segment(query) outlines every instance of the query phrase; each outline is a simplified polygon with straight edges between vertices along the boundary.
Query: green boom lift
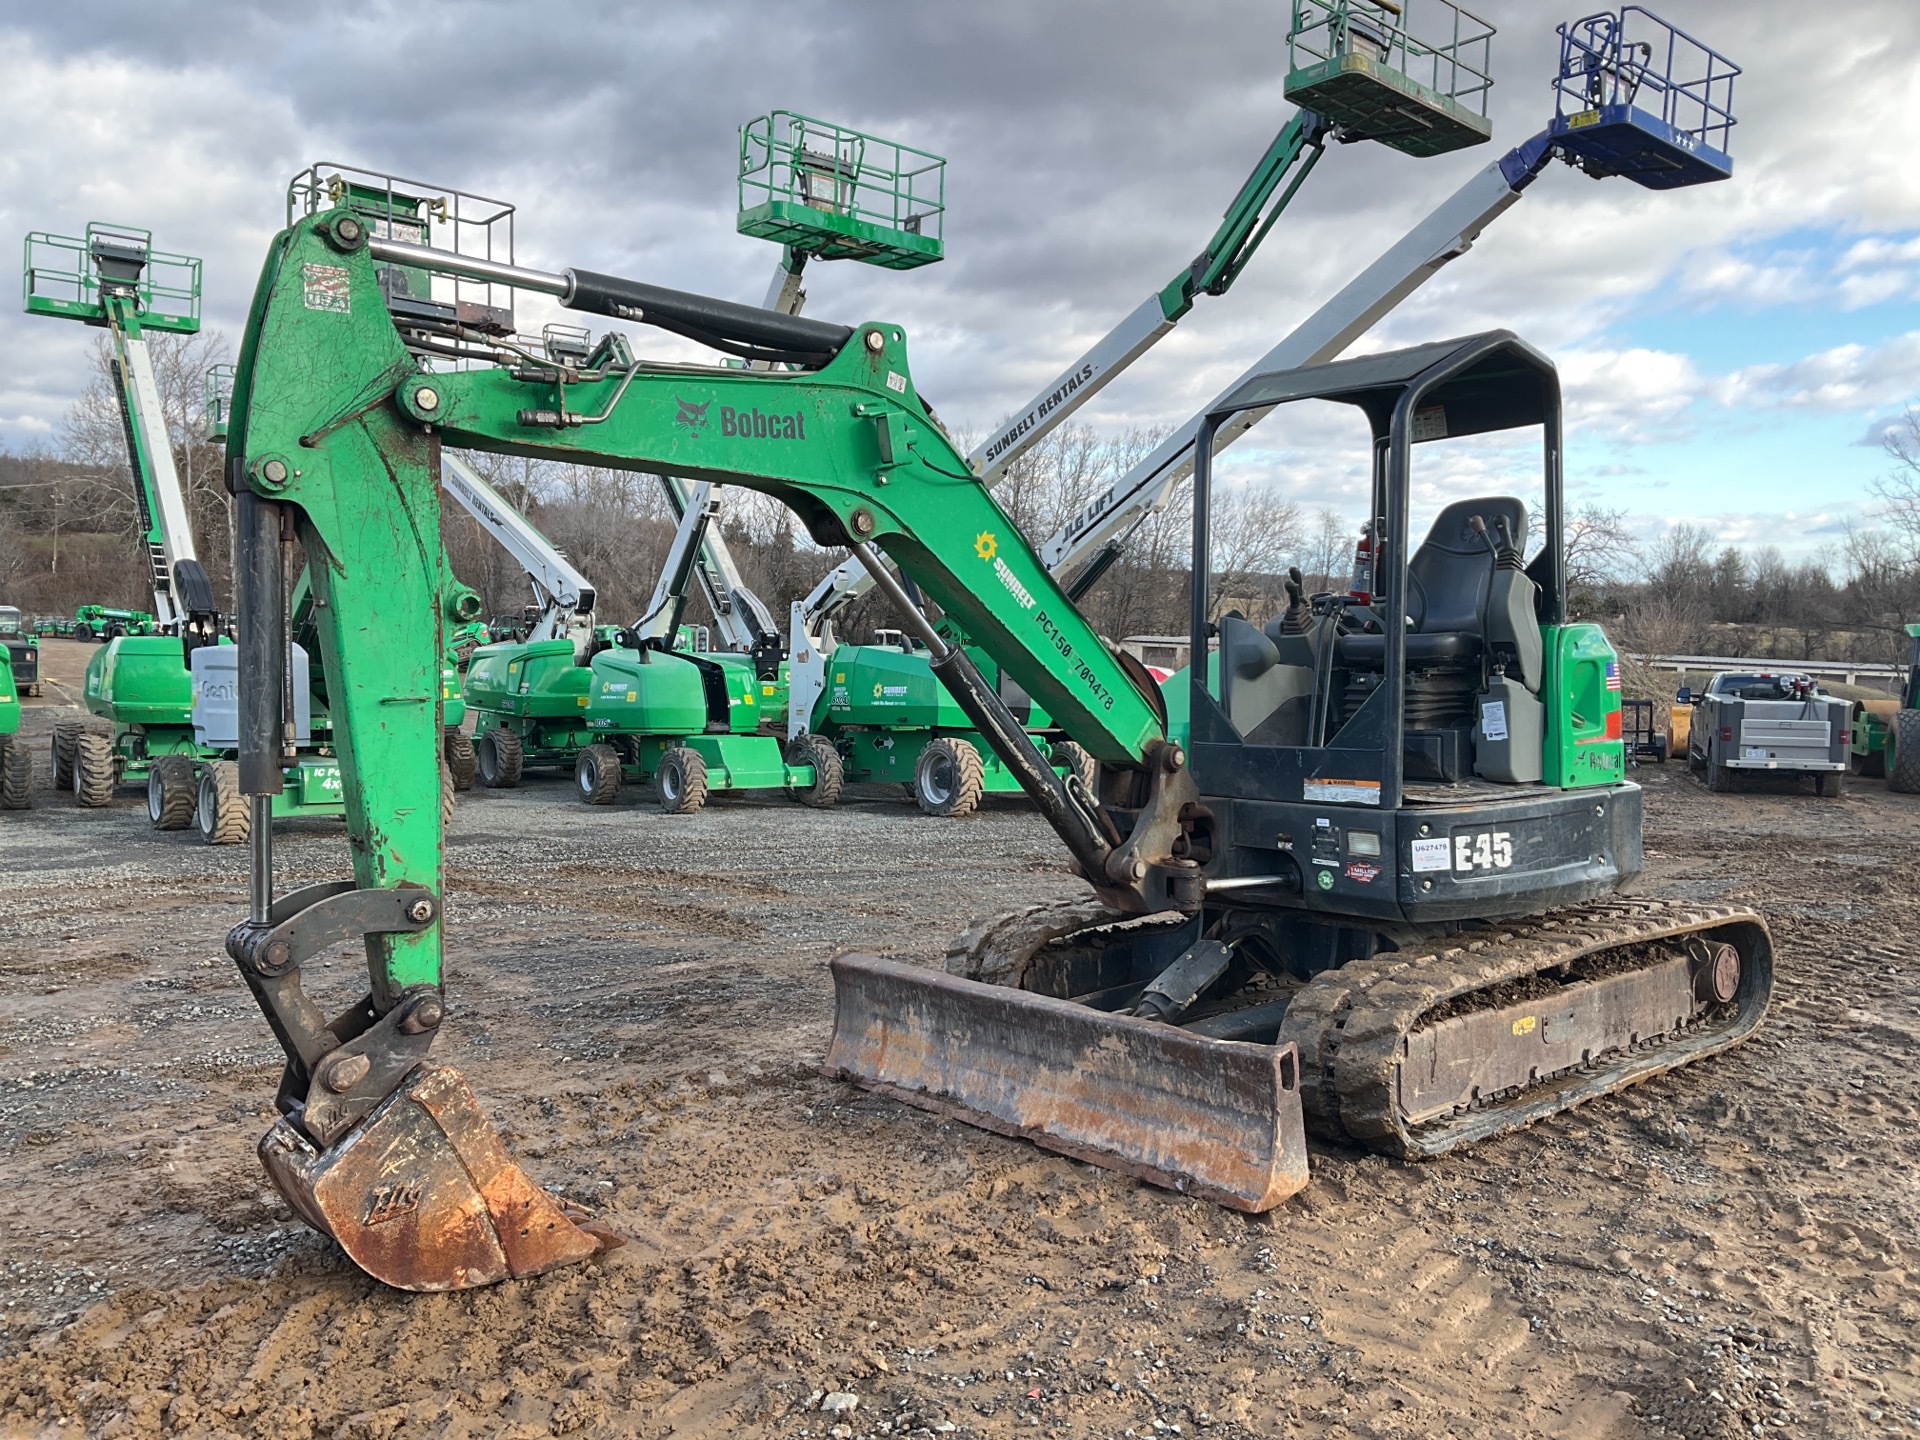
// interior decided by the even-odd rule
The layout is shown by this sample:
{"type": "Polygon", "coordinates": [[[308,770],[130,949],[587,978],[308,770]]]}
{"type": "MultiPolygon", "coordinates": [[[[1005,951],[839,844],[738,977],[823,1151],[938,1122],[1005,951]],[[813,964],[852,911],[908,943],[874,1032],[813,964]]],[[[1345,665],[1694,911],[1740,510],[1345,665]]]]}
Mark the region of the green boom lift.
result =
{"type": "Polygon", "coordinates": [[[71,787],[80,805],[106,805],[117,783],[147,779],[154,760],[167,756],[197,759],[191,720],[190,652],[218,641],[221,623],[210,584],[198,560],[145,337],[149,333],[195,334],[200,326],[200,260],[154,250],[148,231],[95,223],[79,238],[32,232],[25,241],[24,291],[26,311],[108,329],[113,344],[112,375],[125,429],[154,603],[153,617],[83,605],[75,619],[107,644],[88,664],[83,693],[88,710],[110,722],[111,732],[103,735],[80,722],[60,722],[53,741],[55,784],[71,787]]]}
{"type": "MultiPolygon", "coordinates": [[[[994,485],[1018,455],[1056,426],[1189,313],[1201,295],[1222,295],[1233,285],[1318,162],[1329,136],[1347,142],[1370,140],[1418,157],[1447,153],[1488,140],[1491,28],[1452,4],[1427,5],[1429,39],[1418,38],[1400,7],[1367,0],[1294,0],[1285,96],[1300,107],[1275,136],[1197,257],[975,448],[967,460],[975,474],[994,485]]],[[[789,690],[789,734],[825,736],[842,754],[846,780],[900,783],[928,815],[970,814],[983,795],[1020,793],[1021,781],[933,676],[930,653],[911,635],[894,644],[835,645],[831,618],[872,582],[856,559],[838,568],[793,608],[790,645],[796,659],[789,690]]],[[[1006,697],[1060,770],[1090,775],[1091,759],[1081,747],[1061,736],[1046,709],[1009,685],[1006,697]]],[[[970,644],[961,626],[943,617],[940,632],[949,644],[970,644]]],[[[1000,677],[990,656],[973,646],[970,657],[997,685],[1000,677]]]]}
{"type": "Polygon", "coordinates": [[[1194,653],[1206,652],[1212,435],[1249,409],[1327,401],[1357,408],[1371,431],[1379,606],[1301,602],[1267,624],[1223,623],[1219,682],[1192,681],[1189,744],[1169,740],[1165,702],[1150,675],[1101,641],[930,417],[897,326],[810,321],[585,270],[540,272],[376,236],[347,209],[301,216],[273,241],[248,318],[230,442],[240,497],[243,788],[263,811],[277,788],[286,629],[284,528],[331,562],[313,573],[317,638],[327,673],[353,677],[335,701],[354,876],[276,894],[270,827],[254,826],[250,910],[227,946],[288,1057],[262,1162],[295,1211],[387,1284],[430,1290],[480,1285],[581,1260],[618,1241],[541,1190],[508,1155],[459,1072],[429,1059],[442,1023],[443,843],[432,768],[440,742],[440,631],[454,588],[439,541],[440,445],[747,485],[792,507],[819,545],[851,547],[935,658],[934,669],[1059,834],[1097,902],[975,926],[944,973],[842,954],[829,1069],[903,1098],[1250,1211],[1269,1207],[1306,1184],[1305,1126],[1392,1154],[1437,1155],[1738,1044],[1761,1021],[1771,984],[1765,921],[1741,907],[1616,898],[1641,867],[1639,788],[1625,780],[1612,652],[1598,628],[1565,619],[1560,392],[1552,362],[1505,331],[1247,379],[1210,409],[1195,447],[1194,653]],[[563,379],[498,345],[492,362],[455,312],[396,317],[381,293],[379,264],[403,264],[537,292],[581,312],[654,324],[783,371],[618,360],[563,379]],[[1415,446],[1519,430],[1538,434],[1547,545],[1528,560],[1526,507],[1509,496],[1454,499],[1413,546],[1415,446]],[[884,561],[890,559],[1100,763],[1096,791],[1057,773],[964,650],[943,639],[884,561]],[[369,991],[331,1022],[303,991],[301,965],[335,943],[365,941],[369,991]],[[765,433],[686,423],[723,410],[769,418],[765,433]],[[452,342],[470,368],[429,374],[420,358],[452,342]],[[417,628],[374,632],[368,616],[418,615],[417,628]]]}
{"type": "MultiPolygon", "coordinates": [[[[559,636],[493,646],[477,654],[466,683],[467,698],[478,714],[479,775],[483,784],[516,785],[527,770],[571,770],[581,800],[611,804],[623,783],[655,783],[668,813],[696,812],[713,790],[781,789],[810,806],[831,806],[841,789],[840,758],[830,741],[817,737],[783,738],[787,675],[775,621],[739,581],[716,524],[722,500],[712,485],[662,480],[680,524],[645,614],[585,647],[559,636]],[[686,645],[685,607],[695,580],[701,582],[730,648],[693,650],[686,645]]],[[[888,269],[916,269],[943,259],[945,161],[937,155],[793,112],[775,111],[741,127],[738,230],[784,246],[764,307],[778,315],[797,315],[806,298],[800,286],[809,260],[850,259],[888,269]]],[[[787,418],[734,413],[725,407],[713,414],[689,410],[685,423],[727,431],[784,424],[787,418]]],[[[575,361],[592,362],[573,327],[548,327],[546,359],[558,365],[568,358],[556,344],[575,344],[575,361]]]]}
{"type": "MultiPolygon", "coordinates": [[[[200,706],[207,693],[232,700],[235,659],[205,571],[199,562],[146,339],[148,332],[190,334],[200,329],[200,260],[154,250],[148,231],[95,223],[79,239],[35,232],[26,237],[24,290],[26,311],[107,328],[113,343],[112,377],[123,420],[154,600],[152,614],[84,605],[75,613],[81,632],[106,640],[85,673],[83,696],[88,711],[110,723],[105,734],[73,720],[57,723],[52,742],[55,785],[69,787],[82,807],[105,806],[121,783],[145,782],[150,822],[160,830],[196,827],[210,844],[243,839],[250,811],[239,795],[230,739],[206,729],[200,706]]],[[[342,813],[337,767],[327,758],[288,753],[289,778],[274,806],[274,814],[342,813]]]]}

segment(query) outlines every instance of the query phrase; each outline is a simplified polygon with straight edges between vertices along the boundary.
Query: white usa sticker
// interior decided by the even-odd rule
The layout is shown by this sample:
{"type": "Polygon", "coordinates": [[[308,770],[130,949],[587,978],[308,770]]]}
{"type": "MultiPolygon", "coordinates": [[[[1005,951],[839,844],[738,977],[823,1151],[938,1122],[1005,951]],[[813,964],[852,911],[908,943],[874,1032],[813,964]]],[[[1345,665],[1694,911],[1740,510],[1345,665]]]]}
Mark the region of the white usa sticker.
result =
{"type": "Polygon", "coordinates": [[[351,293],[349,272],[346,267],[320,264],[304,264],[303,269],[303,294],[305,309],[346,314],[351,314],[351,293]]]}
{"type": "Polygon", "coordinates": [[[1510,868],[1513,860],[1512,838],[1509,832],[1484,832],[1477,834],[1462,834],[1453,837],[1453,870],[1465,873],[1488,870],[1510,868]]]}
{"type": "Polygon", "coordinates": [[[1411,844],[1411,868],[1416,873],[1448,871],[1451,867],[1451,844],[1447,838],[1414,839],[1411,844]]]}

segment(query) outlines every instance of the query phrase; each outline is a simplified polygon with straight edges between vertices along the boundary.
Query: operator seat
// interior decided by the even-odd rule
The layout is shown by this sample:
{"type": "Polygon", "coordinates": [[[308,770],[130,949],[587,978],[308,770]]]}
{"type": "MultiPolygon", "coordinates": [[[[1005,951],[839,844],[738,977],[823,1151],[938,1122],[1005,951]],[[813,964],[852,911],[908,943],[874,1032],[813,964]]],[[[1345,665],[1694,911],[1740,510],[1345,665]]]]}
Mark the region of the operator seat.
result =
{"type": "MultiPolygon", "coordinates": [[[[1491,650],[1526,689],[1538,691],[1543,669],[1543,653],[1535,610],[1537,587],[1521,568],[1496,563],[1495,552],[1503,530],[1513,543],[1515,562],[1528,530],[1525,504],[1515,497],[1486,497],[1455,502],[1439,513],[1426,539],[1408,563],[1406,663],[1410,670],[1475,661],[1491,650]],[[1485,525],[1484,535],[1471,524],[1476,517],[1485,525]]],[[[1357,634],[1340,637],[1337,659],[1349,668],[1376,671],[1385,667],[1386,635],[1357,634]]]]}

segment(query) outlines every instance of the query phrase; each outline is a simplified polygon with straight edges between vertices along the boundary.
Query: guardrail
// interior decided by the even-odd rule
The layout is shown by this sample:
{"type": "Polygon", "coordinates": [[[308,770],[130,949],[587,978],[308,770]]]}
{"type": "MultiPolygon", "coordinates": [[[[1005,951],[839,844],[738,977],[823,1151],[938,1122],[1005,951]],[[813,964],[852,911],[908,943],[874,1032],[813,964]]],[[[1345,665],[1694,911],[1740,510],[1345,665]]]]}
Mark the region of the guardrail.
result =
{"type": "Polygon", "coordinates": [[[1842,683],[1853,685],[1861,683],[1860,677],[1894,682],[1896,688],[1906,675],[1905,666],[1856,662],[1803,661],[1774,658],[1752,658],[1712,656],[1662,655],[1629,655],[1630,659],[1649,668],[1682,672],[1713,671],[1800,672],[1819,677],[1839,679],[1842,683]]]}

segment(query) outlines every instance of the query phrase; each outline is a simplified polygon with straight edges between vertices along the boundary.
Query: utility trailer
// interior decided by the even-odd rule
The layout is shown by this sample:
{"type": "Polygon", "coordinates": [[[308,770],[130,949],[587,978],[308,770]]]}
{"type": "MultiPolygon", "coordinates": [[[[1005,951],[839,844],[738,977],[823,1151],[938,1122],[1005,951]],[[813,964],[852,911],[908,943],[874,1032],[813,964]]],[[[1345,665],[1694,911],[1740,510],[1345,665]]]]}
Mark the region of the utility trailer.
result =
{"type": "Polygon", "coordinates": [[[1733,791],[1736,774],[1742,771],[1780,771],[1813,775],[1817,795],[1833,797],[1843,796],[1850,763],[1851,703],[1822,693],[1811,675],[1800,672],[1722,672],[1717,673],[1697,696],[1683,685],[1676,694],[1676,704],[1690,707],[1687,744],[1689,769],[1704,775],[1709,789],[1719,794],[1733,791]]]}

